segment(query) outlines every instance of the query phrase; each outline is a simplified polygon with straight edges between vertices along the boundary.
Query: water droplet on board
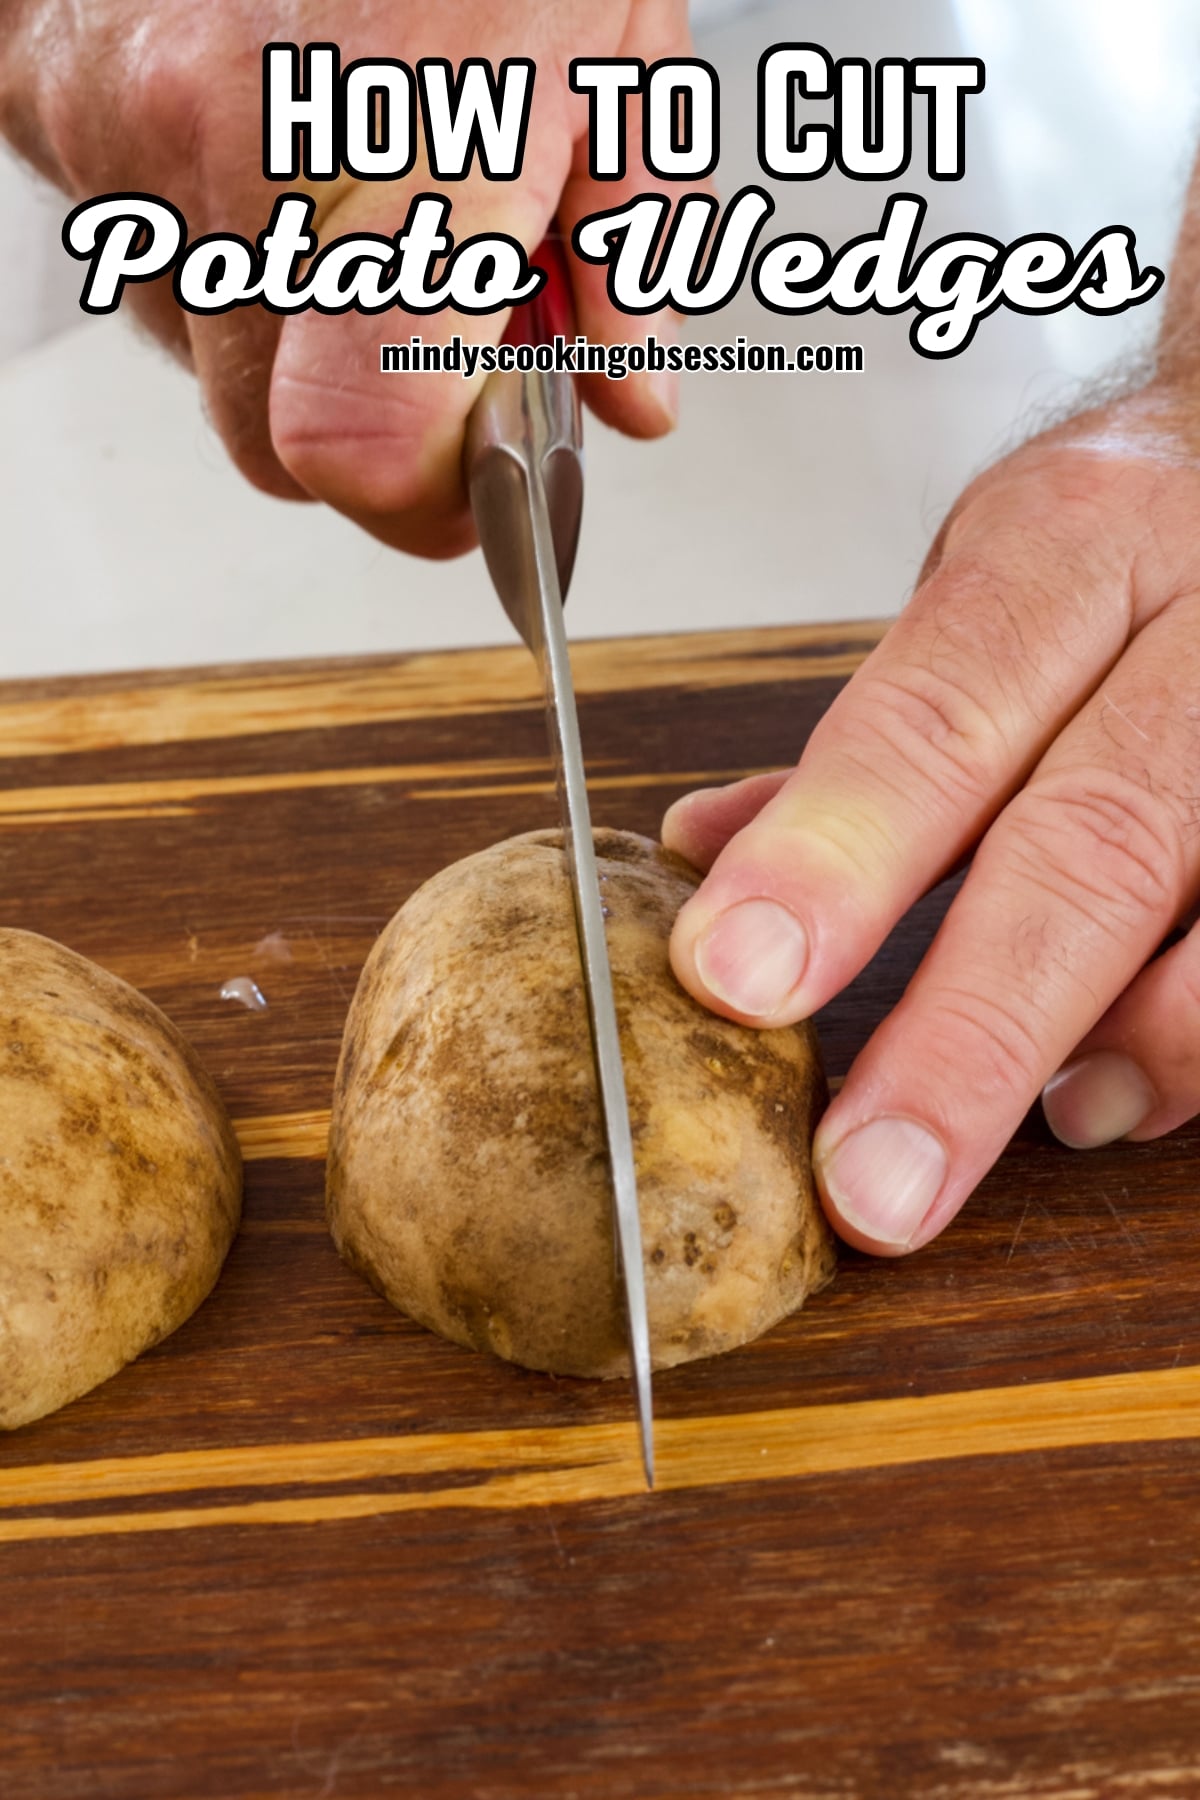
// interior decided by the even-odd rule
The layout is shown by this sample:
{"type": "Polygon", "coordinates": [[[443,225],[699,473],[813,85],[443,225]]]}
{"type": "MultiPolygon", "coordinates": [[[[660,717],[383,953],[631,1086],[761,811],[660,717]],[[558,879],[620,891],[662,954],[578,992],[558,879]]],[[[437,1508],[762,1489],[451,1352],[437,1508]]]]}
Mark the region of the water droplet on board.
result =
{"type": "Polygon", "coordinates": [[[235,1001],[251,1011],[264,1011],[268,1009],[268,1002],[255,981],[249,977],[241,976],[226,981],[220,989],[219,996],[222,1001],[235,1001]]]}
{"type": "Polygon", "coordinates": [[[252,954],[255,959],[279,963],[291,963],[294,959],[287,939],[281,931],[274,931],[263,936],[255,946],[252,954]]]}

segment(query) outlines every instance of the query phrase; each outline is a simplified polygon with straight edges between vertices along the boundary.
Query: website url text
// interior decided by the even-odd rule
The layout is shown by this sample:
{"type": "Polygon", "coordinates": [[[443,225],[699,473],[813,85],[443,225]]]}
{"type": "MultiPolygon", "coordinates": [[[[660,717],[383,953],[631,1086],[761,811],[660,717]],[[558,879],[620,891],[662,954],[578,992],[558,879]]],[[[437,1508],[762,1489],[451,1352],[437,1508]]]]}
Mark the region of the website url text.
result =
{"type": "Polygon", "coordinates": [[[668,370],[702,373],[861,373],[864,368],[863,347],[851,344],[805,344],[794,346],[749,342],[743,335],[726,344],[664,343],[652,335],[643,342],[607,344],[560,336],[545,344],[472,344],[455,335],[444,343],[430,343],[415,335],[406,343],[380,345],[380,373],[458,373],[467,379],[494,371],[596,373],[618,381],[630,374],[668,370]]]}

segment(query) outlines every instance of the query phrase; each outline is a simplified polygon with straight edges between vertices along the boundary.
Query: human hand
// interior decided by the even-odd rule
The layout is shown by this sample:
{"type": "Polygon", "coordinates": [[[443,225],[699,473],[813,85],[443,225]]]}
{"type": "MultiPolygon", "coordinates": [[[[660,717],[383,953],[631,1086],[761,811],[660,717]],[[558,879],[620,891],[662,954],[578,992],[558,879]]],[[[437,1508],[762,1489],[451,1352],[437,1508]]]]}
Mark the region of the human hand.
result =
{"type": "MultiPolygon", "coordinates": [[[[449,190],[456,239],[481,231],[508,233],[533,252],[555,213],[567,233],[580,218],[661,183],[640,166],[639,100],[630,97],[627,177],[598,186],[588,177],[588,103],[567,88],[570,59],[636,56],[647,62],[689,53],[686,0],[440,0],[435,7],[364,0],[297,0],[283,11],[257,0],[98,0],[84,8],[61,0],[0,0],[7,8],[0,50],[0,127],[44,173],[77,198],[118,191],[158,193],[184,213],[191,239],[213,232],[258,237],[280,189],[262,176],[261,50],[271,40],[338,41],[344,66],[359,57],[400,59],[529,56],[538,70],[523,172],[514,182],[489,183],[477,169],[449,190]]],[[[157,335],[196,369],[212,420],[238,467],[256,486],[279,496],[325,500],[389,543],[424,555],[454,555],[474,542],[460,471],[462,427],[479,385],[452,374],[378,377],[379,338],[443,340],[464,327],[461,315],[443,311],[407,324],[395,315],[276,315],[256,305],[205,318],[179,311],[165,277],[127,295],[157,335]]],[[[399,230],[413,195],[436,187],[421,154],[410,176],[391,182],[290,183],[317,198],[313,229],[322,244],[335,236],[399,230]]],[[[657,436],[674,424],[677,377],[670,373],[580,378],[585,397],[607,422],[637,436],[657,436]]],[[[626,341],[631,322],[608,302],[603,269],[571,260],[579,329],[595,342],[626,341]]],[[[504,314],[471,319],[472,339],[495,342],[505,328],[504,314]]],[[[652,325],[661,340],[671,336],[666,314],[652,325]]]]}
{"type": "Polygon", "coordinates": [[[1155,960],[1155,951],[1200,896],[1200,386],[1166,381],[1032,441],[970,486],[941,532],[913,601],[817,726],[796,770],[686,797],[667,813],[663,841],[709,873],[678,918],[670,954],[680,982],[713,1010],[754,1025],[785,1024],[815,1012],[860,971],[910,905],[976,847],[965,881],[903,999],[863,1049],[818,1130],[813,1152],[826,1209],[840,1235],[862,1249],[894,1256],[926,1244],[952,1220],[1040,1092],[1057,1135],[1077,1146],[1161,1136],[1200,1110],[1200,927],[1155,960]]]}

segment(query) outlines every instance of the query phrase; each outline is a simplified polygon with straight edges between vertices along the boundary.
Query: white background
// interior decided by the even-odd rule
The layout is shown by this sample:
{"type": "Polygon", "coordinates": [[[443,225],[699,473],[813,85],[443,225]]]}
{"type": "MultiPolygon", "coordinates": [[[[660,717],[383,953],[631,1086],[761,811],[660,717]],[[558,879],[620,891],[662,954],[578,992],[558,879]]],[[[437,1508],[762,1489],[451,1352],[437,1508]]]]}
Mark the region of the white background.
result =
{"type": "MultiPolygon", "coordinates": [[[[329,512],[269,501],[241,483],[202,417],[194,385],[119,319],[81,323],[76,303],[81,272],[57,244],[65,203],[0,156],[0,470],[3,587],[0,676],[511,641],[478,556],[433,566],[384,550],[329,512]]],[[[746,297],[691,327],[693,337],[862,341],[868,364],[861,377],[685,377],[682,427],[669,442],[637,446],[589,424],[586,524],[568,622],[577,637],[890,614],[904,602],[931,534],[964,481],[1108,364],[1152,340],[1160,302],[1107,322],[1072,310],[1047,321],[995,314],[966,354],[941,366],[916,357],[907,344],[908,318],[779,322],[746,297]]],[[[834,55],[983,55],[988,88],[968,103],[968,174],[960,184],[921,183],[922,145],[902,187],[930,194],[929,235],[980,230],[1004,240],[1038,229],[1058,231],[1077,245],[1111,222],[1134,228],[1142,263],[1168,260],[1192,156],[1200,85],[1200,5],[1187,0],[804,0],[742,6],[711,0],[694,8],[700,50],[718,66],[722,84],[722,192],[762,178],[754,157],[755,64],[764,47],[784,39],[819,41],[834,55]]],[[[834,246],[877,225],[888,187],[833,177],[776,187],[773,230],[814,230],[834,246]]]]}

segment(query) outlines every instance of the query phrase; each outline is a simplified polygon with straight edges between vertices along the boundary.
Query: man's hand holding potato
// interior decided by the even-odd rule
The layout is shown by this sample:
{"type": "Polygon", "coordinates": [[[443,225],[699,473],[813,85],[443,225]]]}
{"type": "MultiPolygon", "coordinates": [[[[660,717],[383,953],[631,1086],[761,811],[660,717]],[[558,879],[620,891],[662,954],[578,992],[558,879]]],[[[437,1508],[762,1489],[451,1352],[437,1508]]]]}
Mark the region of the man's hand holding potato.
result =
{"type": "Polygon", "coordinates": [[[1074,1147],[1159,1137],[1200,1111],[1200,928],[1155,957],[1164,938],[1188,919],[1200,895],[1200,182],[1175,265],[1156,379],[1124,401],[1086,413],[1018,450],[971,485],[949,515],[910,605],[821,721],[795,771],[689,796],[668,812],[663,838],[709,873],[676,922],[671,956],[682,983],[715,1010],[752,1024],[783,1024],[820,1008],[864,966],[909,906],[974,849],[970,872],[902,1001],[863,1050],[816,1134],[817,1171],[828,1213],[840,1234],[863,1249],[896,1256],[929,1242],[953,1219],[1040,1092],[1053,1130],[1074,1147]]]}

